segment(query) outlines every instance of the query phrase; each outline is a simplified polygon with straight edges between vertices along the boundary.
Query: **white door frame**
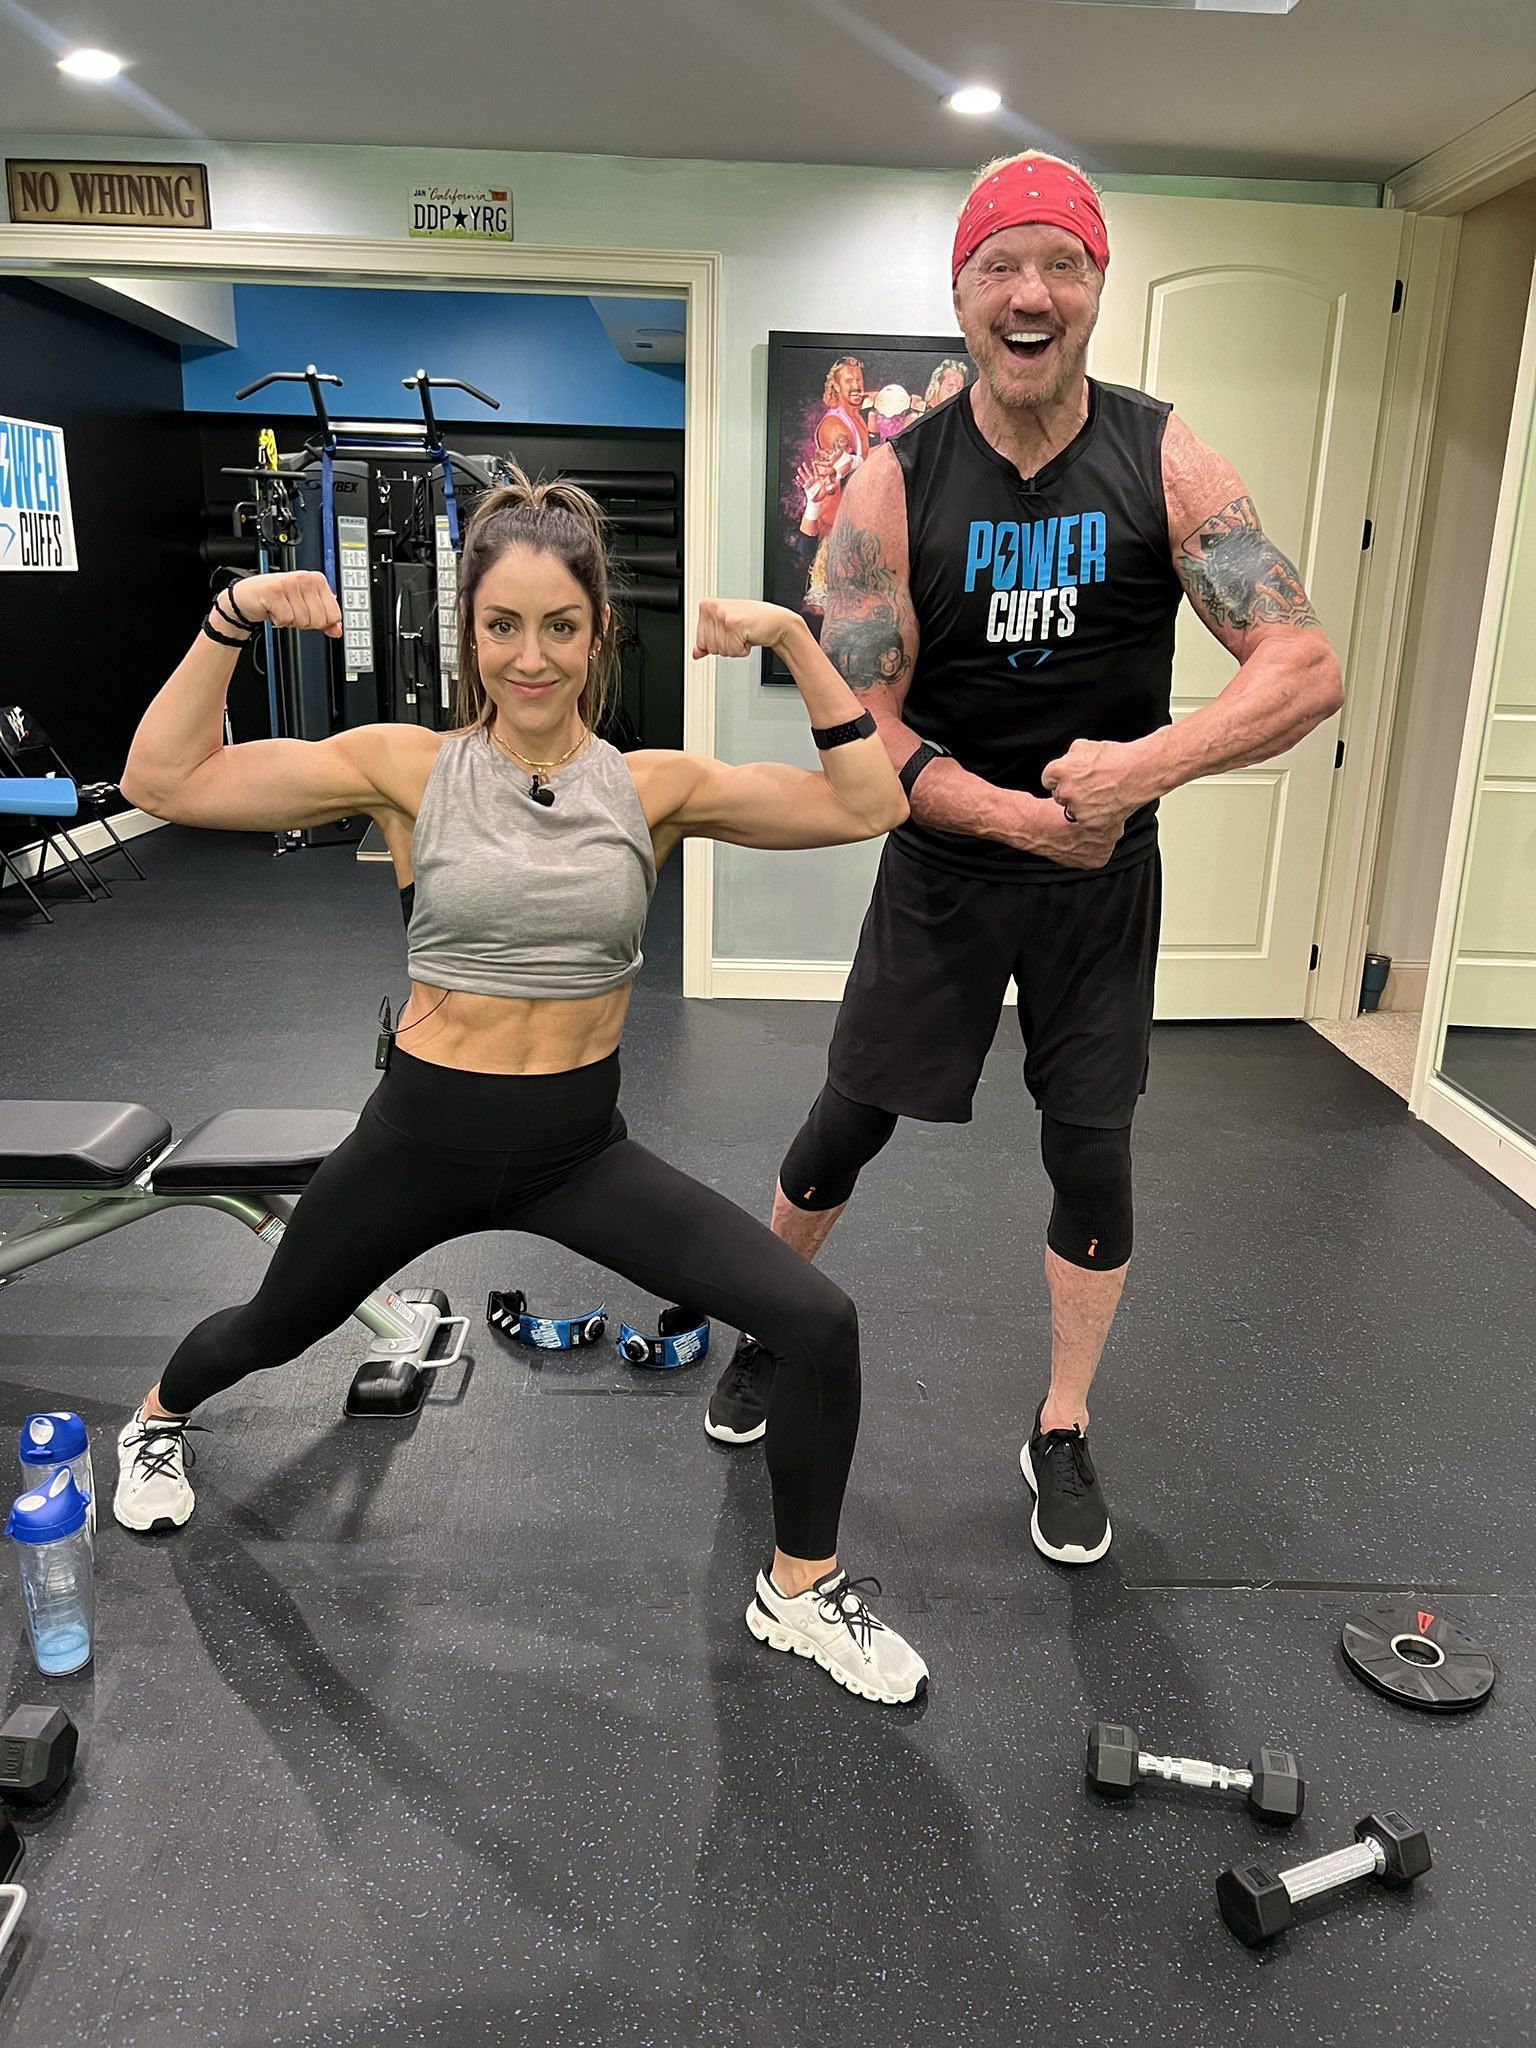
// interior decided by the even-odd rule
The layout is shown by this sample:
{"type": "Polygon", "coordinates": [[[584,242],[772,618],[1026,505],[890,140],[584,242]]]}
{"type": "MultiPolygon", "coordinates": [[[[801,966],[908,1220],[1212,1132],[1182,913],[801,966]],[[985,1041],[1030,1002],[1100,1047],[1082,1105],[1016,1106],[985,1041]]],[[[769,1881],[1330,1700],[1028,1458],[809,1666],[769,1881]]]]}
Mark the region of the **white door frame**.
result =
{"type": "Polygon", "coordinates": [[[1388,361],[1371,503],[1373,530],[1370,565],[1359,594],[1341,739],[1345,749],[1330,823],[1317,930],[1319,960],[1308,1006],[1309,1017],[1347,1020],[1356,1014],[1366,942],[1367,913],[1380,836],[1391,742],[1398,705],[1405,634],[1425,495],[1460,233],[1459,215],[1536,175],[1536,94],[1531,94],[1402,172],[1384,188],[1384,204],[1410,214],[1403,252],[1404,301],[1388,361]]]}
{"type": "MultiPolygon", "coordinates": [[[[678,296],[686,306],[683,598],[685,620],[693,618],[699,599],[713,591],[718,557],[718,353],[722,258],[716,252],[604,249],[489,243],[483,244],[238,232],[0,226],[0,276],[37,278],[132,274],[161,278],[219,278],[241,283],[334,284],[393,289],[449,288],[580,294],[595,290],[617,295],[678,296]]],[[[712,994],[712,844],[691,839],[684,844],[683,994],[704,997],[712,994]]],[[[692,752],[713,753],[715,726],[714,660],[685,665],[684,746],[692,752]]]]}

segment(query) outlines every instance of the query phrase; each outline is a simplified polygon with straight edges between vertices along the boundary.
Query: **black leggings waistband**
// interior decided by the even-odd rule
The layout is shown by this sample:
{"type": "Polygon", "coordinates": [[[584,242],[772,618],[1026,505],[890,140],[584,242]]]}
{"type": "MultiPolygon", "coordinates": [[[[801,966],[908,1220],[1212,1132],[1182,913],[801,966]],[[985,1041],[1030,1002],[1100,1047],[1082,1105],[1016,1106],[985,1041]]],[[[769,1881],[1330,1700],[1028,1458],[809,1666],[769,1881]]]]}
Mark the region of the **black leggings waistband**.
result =
{"type": "Polygon", "coordinates": [[[621,1059],[617,1050],[598,1062],[556,1073],[523,1075],[486,1073],[444,1066],[415,1057],[397,1046],[368,1107],[393,1131],[416,1142],[455,1151],[564,1153],[612,1135],[623,1136],[622,1121],[615,1130],[621,1059]]]}

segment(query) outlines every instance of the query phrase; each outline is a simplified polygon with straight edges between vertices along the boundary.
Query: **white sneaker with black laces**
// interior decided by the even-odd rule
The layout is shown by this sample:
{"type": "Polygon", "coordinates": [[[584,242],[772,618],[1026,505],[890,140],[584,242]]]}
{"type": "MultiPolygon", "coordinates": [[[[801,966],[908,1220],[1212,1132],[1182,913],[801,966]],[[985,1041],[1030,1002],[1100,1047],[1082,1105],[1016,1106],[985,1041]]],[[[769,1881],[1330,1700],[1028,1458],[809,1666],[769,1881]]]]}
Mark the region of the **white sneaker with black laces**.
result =
{"type": "Polygon", "coordinates": [[[764,1571],[758,1574],[755,1597],[745,1616],[752,1635],[774,1649],[813,1660],[846,1690],[870,1700],[893,1705],[911,1702],[927,1688],[928,1669],[913,1647],[872,1613],[859,1590],[868,1586],[880,1592],[879,1581],[868,1578],[854,1582],[839,1567],[797,1597],[785,1596],[764,1571]]]}
{"type": "Polygon", "coordinates": [[[186,1473],[195,1456],[186,1441],[187,1422],[146,1419],[140,1409],[131,1418],[118,1437],[119,1473],[113,1503],[114,1516],[122,1526],[141,1533],[156,1533],[183,1527],[195,1508],[195,1495],[186,1473]]]}

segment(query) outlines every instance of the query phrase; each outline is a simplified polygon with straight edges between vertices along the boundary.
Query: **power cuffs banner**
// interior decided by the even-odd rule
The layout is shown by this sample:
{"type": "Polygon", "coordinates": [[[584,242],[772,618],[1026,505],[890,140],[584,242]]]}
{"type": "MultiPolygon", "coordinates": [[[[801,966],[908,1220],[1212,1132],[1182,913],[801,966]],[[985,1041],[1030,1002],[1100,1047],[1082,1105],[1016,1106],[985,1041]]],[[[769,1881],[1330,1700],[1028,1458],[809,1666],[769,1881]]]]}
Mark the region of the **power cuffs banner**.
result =
{"type": "Polygon", "coordinates": [[[63,428],[0,415],[0,571],[76,571],[78,567],[67,473],[63,428]]]}

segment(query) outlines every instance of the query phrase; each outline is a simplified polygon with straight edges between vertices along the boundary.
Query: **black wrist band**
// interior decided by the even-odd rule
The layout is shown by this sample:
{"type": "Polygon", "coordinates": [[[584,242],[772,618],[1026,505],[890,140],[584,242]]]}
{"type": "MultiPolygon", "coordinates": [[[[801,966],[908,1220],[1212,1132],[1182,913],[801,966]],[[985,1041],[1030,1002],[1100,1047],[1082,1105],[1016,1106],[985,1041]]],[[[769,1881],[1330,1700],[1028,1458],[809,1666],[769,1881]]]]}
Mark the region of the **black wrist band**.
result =
{"type": "Polygon", "coordinates": [[[255,626],[247,623],[237,613],[232,616],[230,612],[226,612],[216,594],[212,608],[221,620],[236,631],[241,633],[248,639],[256,630],[255,626]]]}
{"type": "Polygon", "coordinates": [[[230,623],[237,623],[249,633],[253,633],[260,629],[261,622],[248,619],[241,610],[233,595],[235,584],[230,584],[215,594],[215,607],[222,609],[219,603],[220,598],[226,599],[234,616],[230,623]]]}
{"type": "Polygon", "coordinates": [[[249,645],[249,636],[245,635],[236,638],[220,633],[211,626],[205,616],[201,628],[202,634],[223,646],[238,649],[242,649],[249,645]]]}
{"type": "Polygon", "coordinates": [[[932,760],[939,758],[949,758],[949,750],[929,741],[923,741],[899,771],[899,782],[910,801],[913,787],[921,773],[932,760]]]}
{"type": "Polygon", "coordinates": [[[871,713],[865,711],[852,720],[833,727],[811,729],[811,737],[818,750],[823,751],[873,735],[876,731],[876,723],[871,713]]]}

